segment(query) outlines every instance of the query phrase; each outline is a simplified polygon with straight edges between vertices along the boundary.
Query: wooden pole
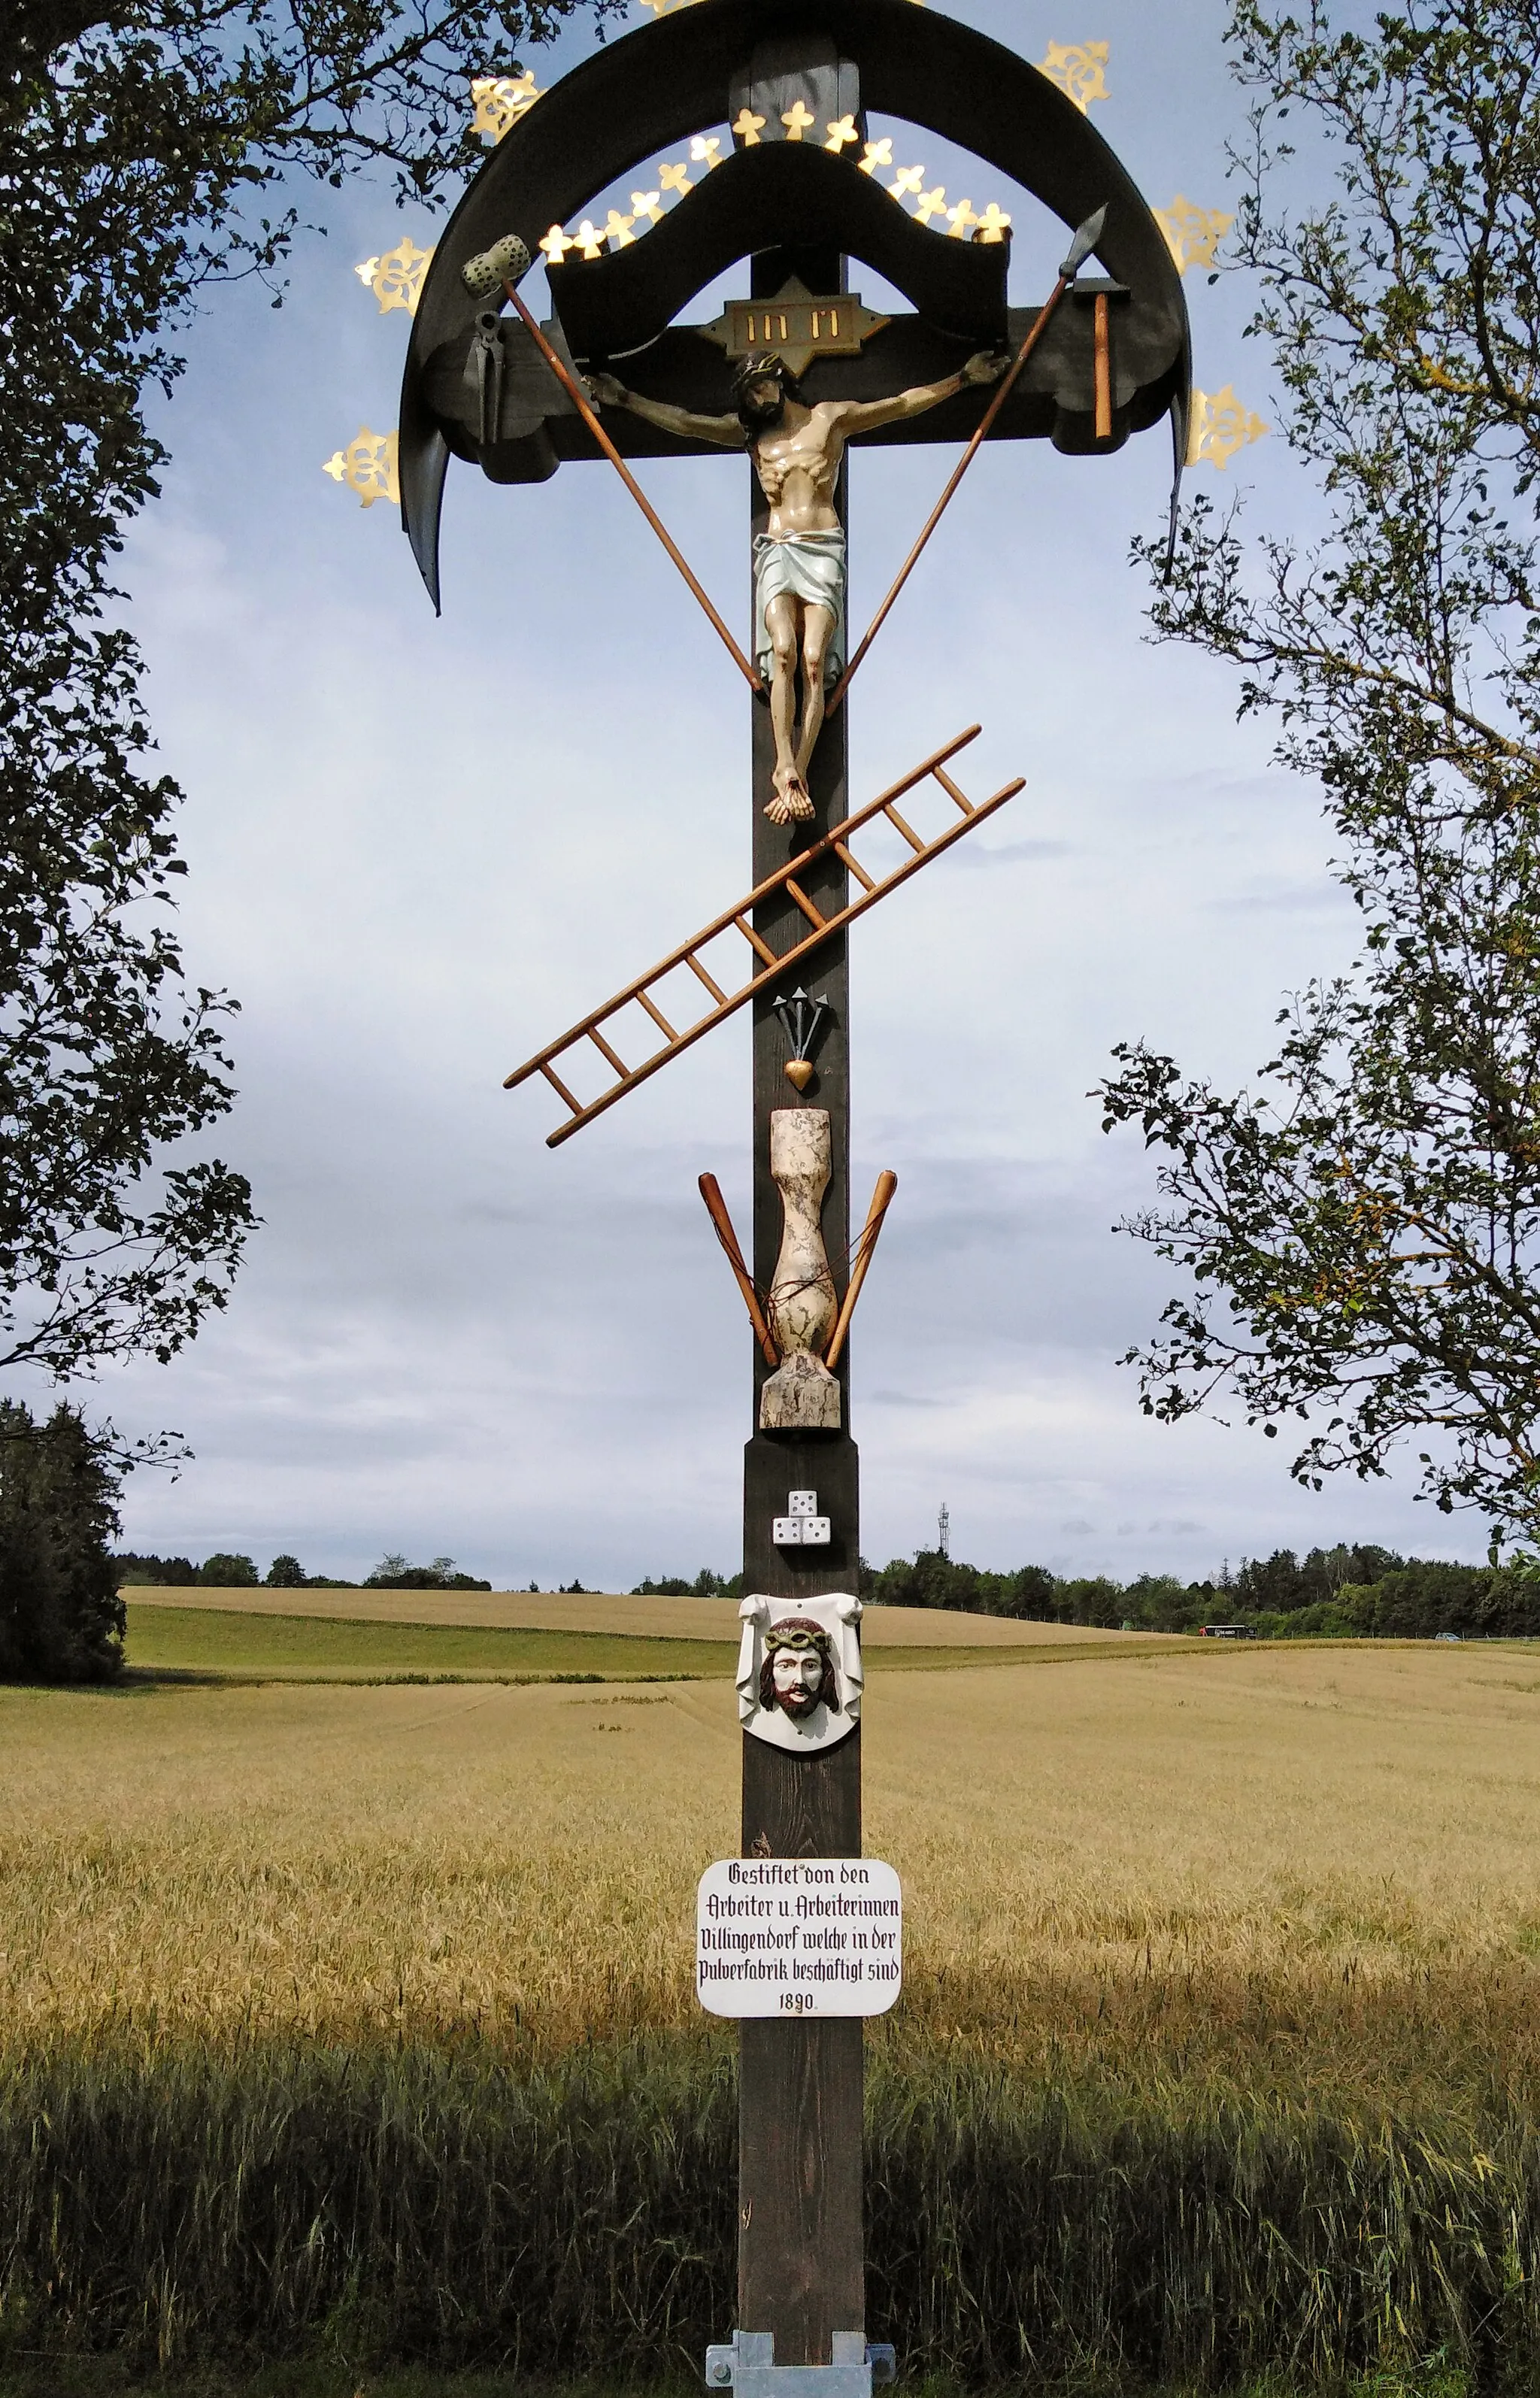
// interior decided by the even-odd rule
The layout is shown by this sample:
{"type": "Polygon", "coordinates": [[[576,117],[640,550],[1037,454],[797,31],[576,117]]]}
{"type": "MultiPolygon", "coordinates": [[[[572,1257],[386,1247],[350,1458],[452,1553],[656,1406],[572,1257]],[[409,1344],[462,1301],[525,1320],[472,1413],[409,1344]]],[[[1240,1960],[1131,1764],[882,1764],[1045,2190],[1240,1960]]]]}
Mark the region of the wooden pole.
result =
{"type": "Polygon", "coordinates": [[[504,289],[547,363],[574,402],[589,433],[612,464],[754,692],[761,690],[760,677],[742,651],[625,463],[577,380],[572,374],[511,281],[505,280],[504,289]]]}
{"type": "Polygon", "coordinates": [[[780,1356],[763,1313],[757,1292],[746,1265],[716,1176],[704,1172],[698,1179],[698,1186],[721,1244],[732,1268],[747,1307],[763,1354],[772,1370],[780,1364],[780,1356]]]}
{"type": "MultiPolygon", "coordinates": [[[[774,2335],[776,2364],[830,2364],[834,2333],[864,2333],[864,2232],[862,2201],[863,2043],[860,2019],[764,2020],[741,2024],[737,2328],[774,2335]]],[[[745,1453],[745,1588],[786,1599],[856,1588],[859,1552],[858,1458],[849,1424],[848,1355],[842,1361],[843,1422],[838,1434],[751,1433],[745,1453]],[[815,1489],[833,1535],[829,1549],[775,1548],[770,1532],[792,1489],[815,1489]]],[[[763,1289],[772,1284],[783,1230],[780,1195],[769,1173],[770,1114],[802,1103],[830,1111],[832,1172],[821,1225],[838,1291],[844,1293],[849,1232],[848,988],[846,934],[836,932],[804,970],[831,1004],[813,1055],[817,1079],[804,1098],[784,1076],[788,1042],[773,1004],[782,986],[772,979],[753,1004],[753,1107],[754,1276],[763,1289]]],[[[746,1733],[743,1740],[742,1843],[746,1855],[857,1855],[861,1848],[860,1732],[815,1758],[792,1757],[746,1733]]],[[[754,883],[849,813],[845,716],[827,723],[809,767],[816,826],[774,827],[762,812],[773,794],[774,748],[767,708],[752,708],[754,883]]],[[[844,263],[836,255],[779,250],[753,260],[751,297],[774,298],[793,273],[813,291],[844,290],[844,263]]],[[[753,926],[779,956],[807,931],[807,920],[782,888],[755,904],[753,926]]],[[[798,876],[804,895],[826,917],[837,914],[849,898],[846,865],[831,849],[798,876]]],[[[752,1394],[756,1427],[760,1389],[769,1368],[755,1347],[752,1394]]],[[[756,482],[752,487],[752,531],[763,531],[766,510],[756,482]]],[[[835,504],[847,522],[848,488],[842,475],[835,504]]]]}
{"type": "Polygon", "coordinates": [[[882,627],[1042,335],[1069,287],[1069,280],[1061,274],[1024,340],[1012,365],[997,385],[982,419],[868,630],[860,641],[829,703],[830,715],[839,710],[851,680],[882,627]]]}
{"type": "Polygon", "coordinates": [[[836,1366],[843,1350],[853,1314],[878,1240],[888,1206],[898,1187],[898,1177],[890,1170],[884,1170],[879,1176],[862,1233],[852,1254],[852,1273],[824,1361],[831,1369],[836,1366]]]}

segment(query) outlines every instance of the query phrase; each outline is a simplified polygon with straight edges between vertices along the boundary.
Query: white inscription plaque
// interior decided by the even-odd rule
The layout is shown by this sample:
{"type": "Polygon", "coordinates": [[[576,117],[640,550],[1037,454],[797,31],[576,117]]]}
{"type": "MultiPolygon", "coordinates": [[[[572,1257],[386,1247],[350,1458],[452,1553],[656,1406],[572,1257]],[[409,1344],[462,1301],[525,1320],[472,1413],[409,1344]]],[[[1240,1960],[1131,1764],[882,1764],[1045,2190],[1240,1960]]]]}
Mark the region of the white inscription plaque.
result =
{"type": "Polygon", "coordinates": [[[704,2009],[731,2017],[875,2015],[889,2009],[901,1984],[901,1889],[897,1870],[875,1859],[743,1857],[712,1863],[699,1880],[697,1898],[696,1988],[704,2009]]]}

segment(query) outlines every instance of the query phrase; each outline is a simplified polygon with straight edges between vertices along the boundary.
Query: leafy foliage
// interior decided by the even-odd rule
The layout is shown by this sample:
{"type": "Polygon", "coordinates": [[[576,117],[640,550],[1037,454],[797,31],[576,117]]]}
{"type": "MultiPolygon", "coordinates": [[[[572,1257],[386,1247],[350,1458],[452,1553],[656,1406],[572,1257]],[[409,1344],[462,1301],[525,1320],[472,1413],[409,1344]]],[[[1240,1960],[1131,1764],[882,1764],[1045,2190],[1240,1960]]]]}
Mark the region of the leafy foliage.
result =
{"type": "Polygon", "coordinates": [[[402,1553],[388,1554],[366,1579],[361,1587],[416,1590],[491,1591],[492,1583],[459,1571],[452,1556],[438,1556],[426,1566],[412,1565],[402,1553]]]}
{"type": "Polygon", "coordinates": [[[1290,1417],[1309,1427],[1290,1470],[1308,1484],[1344,1467],[1375,1476],[1408,1435],[1437,1436],[1421,1456],[1425,1492],[1441,1508],[1479,1506],[1505,1538],[1540,1523],[1540,622],[1533,493],[1540,460],[1540,32],[1529,0],[1431,0],[1365,33],[1334,31],[1319,6],[1297,21],[1240,0],[1230,27],[1241,76],[1258,91],[1239,222],[1241,260],[1262,276],[1253,332],[1270,342],[1284,394],[1283,430],[1325,495],[1318,540],[1243,539],[1241,520],[1197,502],[1186,512],[1173,576],[1153,609],[1156,631],[1233,661],[1242,671],[1242,709],[1277,712],[1283,761],[1318,779],[1343,848],[1337,870],[1364,914],[1364,950],[1349,977],[1310,986],[1281,1013],[1282,1042],[1251,1092],[1226,1097],[1141,1043],[1119,1047],[1120,1071],[1101,1089],[1106,1128],[1136,1121],[1161,1158],[1161,1203],[1127,1227],[1192,1273],[1193,1289],[1166,1309],[1167,1334],[1137,1351],[1146,1411],[1171,1421],[1232,1392],[1270,1435],[1290,1417]],[[1289,219],[1267,213],[1277,178],[1302,170],[1279,127],[1291,112],[1338,173],[1329,204],[1289,219]]]}
{"type": "Polygon", "coordinates": [[[101,1681],[121,1669],[125,1610],[117,1596],[115,1566],[109,1545],[117,1529],[115,1480],[101,1449],[73,1409],[61,1406],[45,1426],[36,1425],[24,1406],[0,1400],[0,1677],[22,1676],[58,1682],[101,1681]]]}
{"type": "Polygon", "coordinates": [[[146,393],[169,391],[182,367],[172,338],[210,280],[280,267],[300,220],[276,188],[286,176],[332,184],[374,162],[394,167],[402,192],[427,197],[467,158],[466,73],[503,71],[519,38],[545,38],[581,0],[495,7],[487,0],[359,0],[343,9],[293,9],[264,0],[11,0],[0,16],[0,276],[7,295],[0,385],[0,1367],[26,1363],[59,1378],[129,1353],[170,1357],[225,1299],[253,1214],[246,1179],[216,1159],[166,1165],[161,1152],[214,1123],[232,1104],[224,1036],[234,1003],[184,982],[180,947],[163,913],[182,865],[170,828],[178,789],[149,771],[140,651],[124,623],[112,569],[128,524],[155,491],[166,451],[145,420],[146,393]]]}

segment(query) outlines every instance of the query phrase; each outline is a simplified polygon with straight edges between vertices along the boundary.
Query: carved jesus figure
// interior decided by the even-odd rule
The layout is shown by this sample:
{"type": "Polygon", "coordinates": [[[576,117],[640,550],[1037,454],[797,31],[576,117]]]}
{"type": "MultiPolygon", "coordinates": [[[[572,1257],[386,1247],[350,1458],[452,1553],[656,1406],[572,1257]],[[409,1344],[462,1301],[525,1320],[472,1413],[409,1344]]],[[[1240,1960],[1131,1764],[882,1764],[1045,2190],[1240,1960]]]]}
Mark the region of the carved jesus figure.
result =
{"type": "Polygon", "coordinates": [[[1006,370],[1008,359],[979,352],[953,376],[873,402],[836,400],[805,405],[793,377],[778,356],[767,352],[747,358],[735,380],[736,412],[712,417],[632,394],[612,374],[592,377],[589,387],[600,404],[625,408],[665,431],[726,447],[748,447],[769,509],[767,530],[755,539],[755,661],[768,685],[776,756],[773,799],[764,813],[779,824],[814,814],[804,777],[824,720],[826,696],[844,670],[846,540],[832,501],[846,442],[855,435],[921,414],[969,385],[993,383],[1006,370]],[[797,730],[796,680],[800,662],[802,676],[801,729],[797,730]]]}

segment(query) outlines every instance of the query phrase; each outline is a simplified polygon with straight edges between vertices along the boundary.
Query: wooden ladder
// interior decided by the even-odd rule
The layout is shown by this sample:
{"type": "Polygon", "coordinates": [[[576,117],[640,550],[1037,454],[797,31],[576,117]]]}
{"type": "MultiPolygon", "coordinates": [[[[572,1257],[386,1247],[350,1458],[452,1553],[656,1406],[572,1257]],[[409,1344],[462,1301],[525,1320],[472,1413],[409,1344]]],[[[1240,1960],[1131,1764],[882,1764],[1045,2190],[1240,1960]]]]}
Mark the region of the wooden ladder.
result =
{"type": "Polygon", "coordinates": [[[507,1076],[503,1087],[513,1090],[535,1073],[543,1074],[570,1111],[569,1120],[547,1138],[550,1148],[561,1144],[802,961],[832,933],[857,918],[1019,793],[1025,780],[1018,776],[983,802],[974,805],[944,769],[982,729],[974,724],[923,761],[909,775],[791,859],[689,940],[507,1076]],[[862,888],[858,898],[825,917],[796,879],[832,850],[862,888]],[[924,841],[905,820],[894,803],[927,778],[932,778],[961,813],[935,840],[924,841]],[[754,905],[778,892],[787,894],[809,923],[807,935],[777,956],[749,920],[754,905]],[[682,965],[693,972],[712,1003],[698,1019],[678,1031],[650,994],[655,987],[682,965]],[[663,1035],[662,1044],[636,1067],[627,1065],[601,1028],[635,1002],[663,1035]],[[890,872],[874,877],[858,861],[849,845],[853,836],[880,817],[898,832],[912,853],[890,872]],[[584,1105],[560,1077],[553,1062],[588,1044],[596,1050],[617,1079],[597,1098],[584,1105]],[[752,963],[748,980],[729,993],[696,954],[728,929],[736,929],[748,944],[752,963]]]}

